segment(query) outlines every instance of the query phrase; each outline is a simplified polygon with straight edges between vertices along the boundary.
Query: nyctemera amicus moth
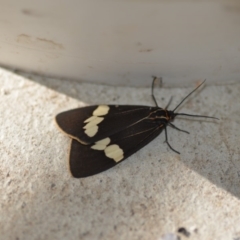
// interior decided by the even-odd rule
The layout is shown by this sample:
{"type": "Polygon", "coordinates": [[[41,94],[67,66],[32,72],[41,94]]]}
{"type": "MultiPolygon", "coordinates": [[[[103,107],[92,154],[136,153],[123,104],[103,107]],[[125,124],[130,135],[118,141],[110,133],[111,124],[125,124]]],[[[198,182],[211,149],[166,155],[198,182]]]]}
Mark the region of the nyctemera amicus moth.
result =
{"type": "Polygon", "coordinates": [[[176,127],[172,122],[176,116],[182,116],[197,117],[217,119],[218,118],[201,115],[194,115],[183,113],[175,113],[176,109],[194,92],[206,81],[203,82],[191,92],[171,111],[167,110],[168,105],[165,109],[158,107],[158,105],[153,92],[154,88],[154,83],[157,78],[154,76],[152,84],[152,98],[156,106],[155,107],[145,106],[121,105],[101,105],[89,106],[75,109],[60,113],[56,117],[56,121],[61,130],[71,138],[70,159],[70,170],[73,176],[77,178],[87,177],[104,171],[116,165],[143,147],[154,139],[164,130],[166,142],[171,150],[179,154],[168,142],[167,125],[182,132],[189,133],[176,127]]]}

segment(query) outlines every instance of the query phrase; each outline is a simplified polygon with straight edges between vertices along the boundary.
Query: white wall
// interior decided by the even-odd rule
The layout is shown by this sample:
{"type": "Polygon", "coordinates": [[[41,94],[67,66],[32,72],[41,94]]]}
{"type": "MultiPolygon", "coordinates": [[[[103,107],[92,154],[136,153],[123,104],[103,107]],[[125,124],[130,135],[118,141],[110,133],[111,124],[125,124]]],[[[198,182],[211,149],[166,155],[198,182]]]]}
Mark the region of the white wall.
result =
{"type": "Polygon", "coordinates": [[[219,1],[210,0],[206,1],[188,0],[190,1],[136,0],[87,0],[51,1],[43,0],[39,1],[27,0],[18,1],[10,0],[2,0],[0,10],[0,64],[14,67],[47,75],[52,75],[84,81],[98,82],[122,85],[128,85],[149,86],[149,81],[152,75],[162,76],[164,81],[165,85],[184,85],[192,81],[207,79],[209,83],[240,81],[240,2],[231,0],[219,1]]]}

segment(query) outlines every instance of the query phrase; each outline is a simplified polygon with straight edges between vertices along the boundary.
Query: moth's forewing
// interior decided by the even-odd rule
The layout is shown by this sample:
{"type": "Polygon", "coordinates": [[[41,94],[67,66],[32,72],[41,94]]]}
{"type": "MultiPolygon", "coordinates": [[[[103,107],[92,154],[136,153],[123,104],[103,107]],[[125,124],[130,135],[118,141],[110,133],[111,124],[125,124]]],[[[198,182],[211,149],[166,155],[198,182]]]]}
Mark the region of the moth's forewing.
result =
{"type": "Polygon", "coordinates": [[[114,134],[126,128],[147,117],[154,108],[149,107],[145,106],[126,106],[104,105],[97,105],[95,106],[91,106],[80,108],[75,109],[60,113],[56,117],[56,121],[61,130],[71,137],[77,140],[83,144],[90,144],[105,138],[114,134]],[[92,125],[88,127],[91,123],[92,125]]]}

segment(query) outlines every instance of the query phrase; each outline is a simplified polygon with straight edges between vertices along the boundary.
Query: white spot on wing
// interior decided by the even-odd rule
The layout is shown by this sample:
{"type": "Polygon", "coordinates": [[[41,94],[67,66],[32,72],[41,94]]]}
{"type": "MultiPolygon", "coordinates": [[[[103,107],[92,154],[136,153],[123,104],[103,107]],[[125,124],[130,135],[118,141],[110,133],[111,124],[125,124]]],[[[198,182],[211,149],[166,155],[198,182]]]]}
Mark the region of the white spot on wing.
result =
{"type": "Polygon", "coordinates": [[[90,136],[88,137],[92,137],[97,133],[98,129],[98,126],[94,125],[94,126],[88,128],[84,131],[86,135],[90,136]]]}
{"type": "Polygon", "coordinates": [[[89,137],[91,137],[95,136],[98,130],[98,126],[96,126],[104,120],[104,118],[103,117],[99,117],[107,114],[110,108],[109,106],[105,105],[99,105],[93,112],[93,116],[90,117],[85,120],[84,123],[86,123],[83,127],[83,129],[87,129],[83,132],[89,137]]]}
{"type": "Polygon", "coordinates": [[[96,126],[98,126],[96,125],[103,121],[104,118],[102,117],[95,117],[92,121],[89,122],[82,128],[86,129],[90,128],[95,125],[96,126]]]}
{"type": "Polygon", "coordinates": [[[98,107],[93,113],[94,116],[102,116],[107,114],[110,108],[109,106],[105,105],[99,105],[98,107]]]}
{"type": "Polygon", "coordinates": [[[90,117],[83,122],[85,123],[89,122],[93,120],[98,116],[92,116],[90,117]]]}
{"type": "Polygon", "coordinates": [[[107,146],[110,142],[111,141],[110,138],[106,138],[101,140],[96,142],[96,144],[99,144],[107,146]]]}
{"type": "Polygon", "coordinates": [[[104,151],[104,152],[106,156],[107,157],[112,159],[116,162],[118,162],[124,158],[124,153],[122,149],[116,144],[114,144],[107,146],[111,142],[110,138],[106,138],[96,142],[95,143],[91,148],[95,150],[104,151]]]}
{"type": "Polygon", "coordinates": [[[105,149],[110,142],[110,138],[106,138],[102,140],[96,142],[95,145],[94,144],[91,148],[95,150],[105,150],[105,149]]]}
{"type": "Polygon", "coordinates": [[[113,159],[116,162],[118,162],[124,158],[123,153],[123,151],[118,145],[114,144],[112,145],[111,145],[107,147],[106,147],[104,151],[106,156],[113,159]]]}

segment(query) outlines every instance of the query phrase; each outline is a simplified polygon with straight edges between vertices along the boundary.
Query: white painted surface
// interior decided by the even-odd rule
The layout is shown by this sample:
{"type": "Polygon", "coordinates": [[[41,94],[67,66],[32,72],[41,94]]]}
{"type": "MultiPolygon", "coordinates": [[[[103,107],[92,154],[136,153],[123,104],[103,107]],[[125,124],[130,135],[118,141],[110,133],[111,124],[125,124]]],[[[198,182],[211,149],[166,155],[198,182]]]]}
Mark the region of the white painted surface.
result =
{"type": "Polygon", "coordinates": [[[239,81],[240,65],[240,2],[236,0],[182,1],[144,0],[140,1],[82,0],[58,1],[2,0],[0,11],[0,64],[11,66],[42,74],[58,76],[76,80],[121,85],[129,85],[148,86],[152,75],[162,76],[165,85],[181,85],[207,78],[209,82],[220,82],[239,81]]]}

